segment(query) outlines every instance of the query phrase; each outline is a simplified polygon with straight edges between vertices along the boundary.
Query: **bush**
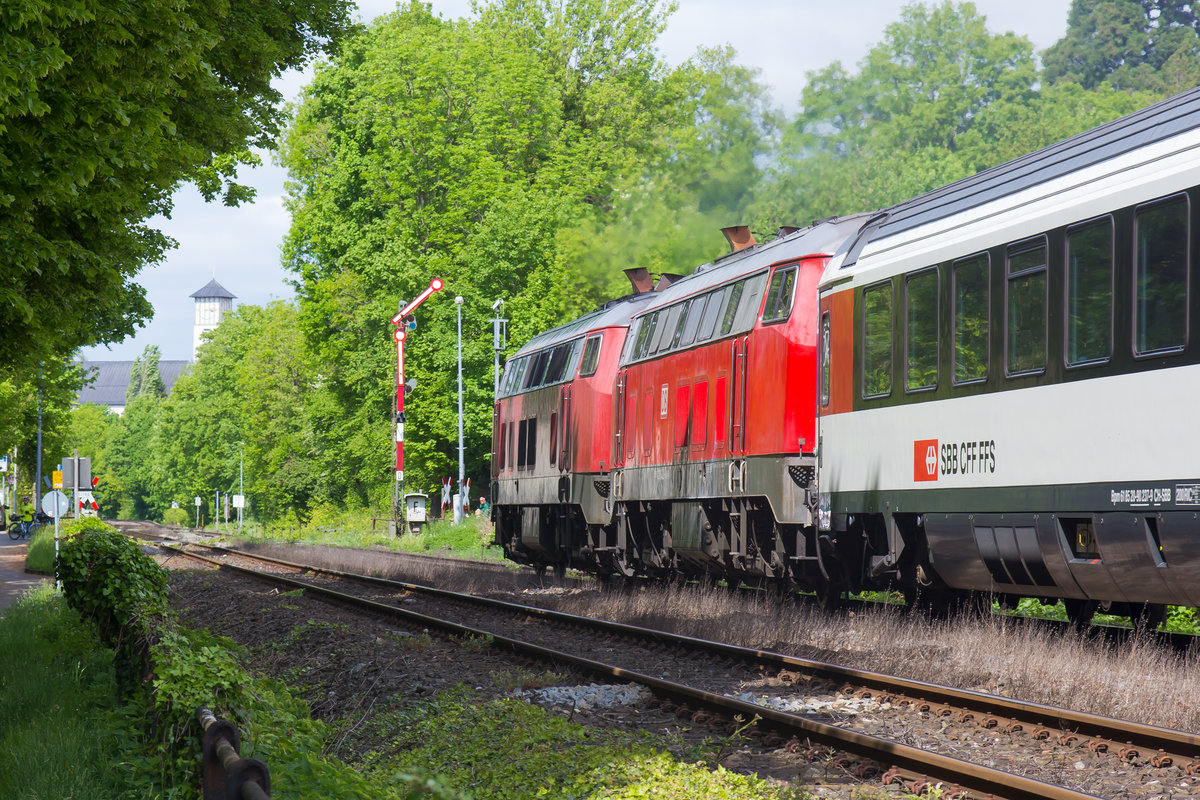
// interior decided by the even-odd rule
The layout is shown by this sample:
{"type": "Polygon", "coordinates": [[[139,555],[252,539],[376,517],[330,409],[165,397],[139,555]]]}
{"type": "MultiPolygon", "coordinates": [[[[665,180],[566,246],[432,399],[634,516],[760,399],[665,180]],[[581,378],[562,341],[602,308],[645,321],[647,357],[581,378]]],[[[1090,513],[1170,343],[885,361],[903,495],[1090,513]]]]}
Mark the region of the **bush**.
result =
{"type": "Polygon", "coordinates": [[[142,669],[146,667],[152,622],[164,614],[168,606],[166,573],[141,551],[139,546],[98,519],[86,518],[67,526],[67,538],[61,542],[57,570],[68,605],[95,623],[102,640],[117,653],[118,681],[126,691],[135,687],[142,669]]]}
{"type": "Polygon", "coordinates": [[[46,574],[52,574],[54,569],[55,550],[54,543],[54,531],[52,527],[43,527],[34,534],[27,547],[25,565],[28,570],[46,574]]]}
{"type": "Polygon", "coordinates": [[[187,511],[183,508],[168,508],[163,512],[162,521],[164,525],[182,526],[186,527],[189,522],[189,516],[187,511]]]}

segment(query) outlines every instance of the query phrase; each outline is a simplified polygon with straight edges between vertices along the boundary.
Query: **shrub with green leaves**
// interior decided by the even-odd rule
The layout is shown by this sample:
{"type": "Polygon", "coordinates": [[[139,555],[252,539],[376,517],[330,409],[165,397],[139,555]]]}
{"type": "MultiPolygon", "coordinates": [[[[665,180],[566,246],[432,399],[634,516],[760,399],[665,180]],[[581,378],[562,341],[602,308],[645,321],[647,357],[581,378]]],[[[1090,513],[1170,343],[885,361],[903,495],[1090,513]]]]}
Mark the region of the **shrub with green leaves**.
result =
{"type": "Polygon", "coordinates": [[[74,523],[60,547],[57,570],[65,598],[70,606],[95,624],[102,640],[117,652],[118,682],[126,689],[132,688],[141,669],[146,666],[152,622],[166,612],[168,603],[166,575],[164,571],[141,551],[138,545],[99,520],[88,518],[74,523]]]}

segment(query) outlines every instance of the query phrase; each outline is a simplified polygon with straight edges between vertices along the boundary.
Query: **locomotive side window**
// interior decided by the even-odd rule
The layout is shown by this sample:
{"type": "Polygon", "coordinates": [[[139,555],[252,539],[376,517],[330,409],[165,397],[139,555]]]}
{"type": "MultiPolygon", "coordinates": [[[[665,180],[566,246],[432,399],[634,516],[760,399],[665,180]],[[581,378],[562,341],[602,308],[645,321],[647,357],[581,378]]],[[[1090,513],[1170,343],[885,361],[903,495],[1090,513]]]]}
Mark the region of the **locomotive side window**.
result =
{"type": "Polygon", "coordinates": [[[734,322],[736,318],[739,302],[743,294],[745,286],[745,280],[733,284],[730,288],[724,310],[722,316],[720,335],[724,336],[729,334],[733,328],[734,322]]]}
{"type": "Polygon", "coordinates": [[[516,449],[517,463],[517,468],[521,469],[525,468],[527,460],[528,426],[529,420],[521,420],[518,424],[517,451],[516,449]]]}
{"type": "Polygon", "coordinates": [[[1112,340],[1113,226],[1111,218],[1105,218],[1070,229],[1067,234],[1066,363],[1071,366],[1104,361],[1110,357],[1112,340]]]}
{"type": "Polygon", "coordinates": [[[830,401],[831,349],[830,337],[831,333],[830,324],[830,312],[825,312],[821,318],[820,341],[820,356],[821,360],[820,373],[820,406],[828,406],[830,401]]]}
{"type": "Polygon", "coordinates": [[[766,299],[762,314],[762,321],[766,323],[786,320],[790,314],[793,300],[797,268],[793,266],[785,269],[777,269],[772,276],[767,292],[766,299]]]}
{"type": "Polygon", "coordinates": [[[1046,362],[1046,247],[1044,236],[1013,245],[1008,249],[1007,312],[1006,317],[1007,327],[1006,346],[1008,375],[1026,374],[1044,370],[1046,362]]]}
{"type": "Polygon", "coordinates": [[[682,310],[682,304],[676,304],[659,312],[662,317],[657,327],[654,340],[649,350],[649,354],[662,353],[670,349],[671,344],[682,310]]]}
{"type": "Polygon", "coordinates": [[[986,380],[989,366],[990,290],[990,263],[987,253],[958,261],[953,265],[953,287],[954,383],[958,385],[986,380]]]}
{"type": "Polygon", "coordinates": [[[639,329],[638,340],[633,356],[635,360],[645,357],[650,350],[656,328],[659,320],[660,312],[657,311],[644,318],[639,329]]]}
{"type": "Polygon", "coordinates": [[[680,303],[678,307],[680,311],[675,324],[670,342],[667,346],[671,349],[677,348],[680,344],[681,339],[692,308],[692,301],[688,300],[680,303]]]}
{"type": "Polygon", "coordinates": [[[908,391],[936,388],[938,380],[938,356],[939,352],[938,329],[938,271],[936,267],[907,275],[905,282],[906,322],[906,370],[905,384],[908,391]]]}
{"type": "Polygon", "coordinates": [[[723,287],[708,294],[708,301],[705,307],[704,317],[697,335],[697,341],[705,341],[711,338],[716,329],[716,325],[724,307],[724,301],[729,287],[723,287]]]}
{"type": "Polygon", "coordinates": [[[1134,311],[1135,347],[1138,355],[1181,349],[1186,344],[1188,288],[1188,204],[1186,195],[1179,195],[1155,205],[1138,209],[1136,215],[1135,293],[1136,299],[1134,311]]]}
{"type": "Polygon", "coordinates": [[[586,342],[580,368],[580,377],[590,376],[597,371],[603,333],[590,335],[586,342]]]}
{"type": "Polygon", "coordinates": [[[767,284],[767,272],[756,275],[743,280],[744,287],[740,297],[731,332],[736,334],[750,329],[758,317],[763,298],[763,294],[767,284]]]}
{"type": "Polygon", "coordinates": [[[863,368],[863,397],[880,397],[890,394],[892,379],[892,285],[889,281],[865,289],[863,295],[864,310],[863,317],[864,322],[862,362],[863,368]]]}
{"type": "Polygon", "coordinates": [[[706,304],[711,294],[705,294],[692,299],[686,315],[686,322],[682,329],[682,334],[677,344],[681,347],[689,347],[696,339],[697,333],[704,315],[706,304]]]}

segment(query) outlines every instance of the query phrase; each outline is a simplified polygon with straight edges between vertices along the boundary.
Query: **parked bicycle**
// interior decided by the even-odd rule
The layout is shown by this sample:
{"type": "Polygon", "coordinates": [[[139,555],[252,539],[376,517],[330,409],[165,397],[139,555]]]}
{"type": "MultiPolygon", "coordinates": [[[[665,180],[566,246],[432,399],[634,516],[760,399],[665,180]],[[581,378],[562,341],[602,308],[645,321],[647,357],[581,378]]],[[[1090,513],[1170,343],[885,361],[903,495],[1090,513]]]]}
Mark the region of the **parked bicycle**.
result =
{"type": "Polygon", "coordinates": [[[53,518],[43,512],[39,511],[34,514],[33,520],[23,520],[19,514],[14,512],[10,516],[10,522],[8,526],[9,539],[16,540],[23,538],[31,538],[42,526],[51,522],[53,518]]]}

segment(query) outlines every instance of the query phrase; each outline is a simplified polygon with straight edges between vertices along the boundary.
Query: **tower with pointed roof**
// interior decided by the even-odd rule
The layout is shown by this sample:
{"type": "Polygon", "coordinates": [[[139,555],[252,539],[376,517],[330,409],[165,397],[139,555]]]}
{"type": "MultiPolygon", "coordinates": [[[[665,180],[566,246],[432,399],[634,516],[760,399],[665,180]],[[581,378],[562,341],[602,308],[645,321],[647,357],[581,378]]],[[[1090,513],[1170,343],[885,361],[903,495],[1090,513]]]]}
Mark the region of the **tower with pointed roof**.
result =
{"type": "Polygon", "coordinates": [[[206,285],[190,295],[195,301],[195,315],[193,341],[193,362],[195,359],[204,333],[216,327],[228,311],[232,310],[234,295],[219,284],[214,278],[206,285]]]}

